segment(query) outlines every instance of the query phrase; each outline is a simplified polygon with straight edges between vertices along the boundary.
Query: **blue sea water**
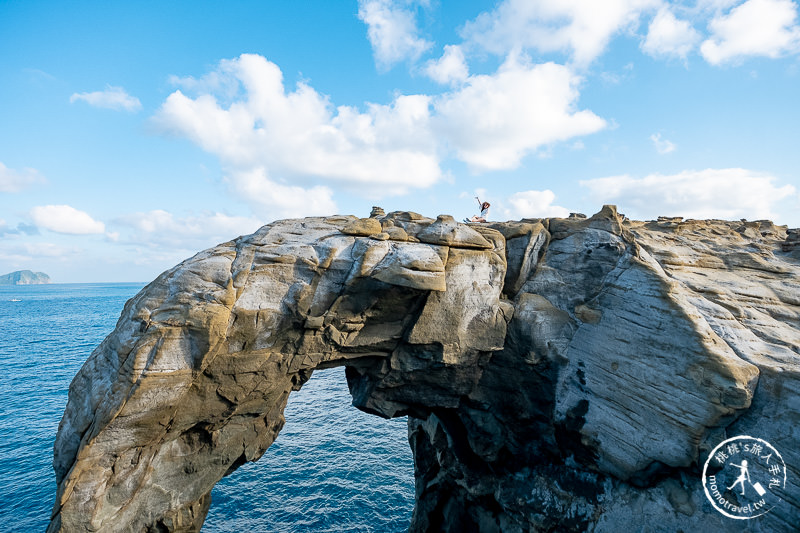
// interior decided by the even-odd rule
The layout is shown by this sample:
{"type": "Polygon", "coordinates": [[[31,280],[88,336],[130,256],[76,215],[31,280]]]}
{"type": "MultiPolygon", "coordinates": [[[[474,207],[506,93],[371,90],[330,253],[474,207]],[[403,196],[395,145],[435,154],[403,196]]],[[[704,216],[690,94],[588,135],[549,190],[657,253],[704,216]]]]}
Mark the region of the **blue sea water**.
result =
{"type": "MultiPolygon", "coordinates": [[[[413,505],[413,464],[408,444],[405,419],[383,420],[352,408],[342,368],[316,372],[302,390],[291,395],[285,414],[287,425],[260,461],[244,465],[214,488],[212,502],[203,532],[273,531],[368,532],[407,531],[413,505]]],[[[113,328],[126,300],[138,292],[144,284],[57,284],[21,286],[0,286],[0,486],[0,531],[43,531],[49,521],[56,489],[52,465],[52,448],[60,418],[66,403],[69,383],[89,354],[113,328]]]]}

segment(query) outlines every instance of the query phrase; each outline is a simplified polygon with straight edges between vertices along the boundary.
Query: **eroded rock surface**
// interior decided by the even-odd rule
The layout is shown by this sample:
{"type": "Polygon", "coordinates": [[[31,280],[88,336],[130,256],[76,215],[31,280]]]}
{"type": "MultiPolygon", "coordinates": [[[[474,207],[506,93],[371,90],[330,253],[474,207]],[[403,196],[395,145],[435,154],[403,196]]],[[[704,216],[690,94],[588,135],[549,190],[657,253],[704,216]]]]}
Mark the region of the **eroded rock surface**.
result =
{"type": "Polygon", "coordinates": [[[687,221],[665,217],[653,222],[629,222],[608,206],[592,217],[464,225],[443,214],[435,220],[414,213],[373,211],[370,218],[343,216],[274,222],[255,233],[198,254],[163,274],[127,303],[114,332],[94,351],[73,382],[55,446],[54,465],[59,488],[49,531],[196,531],[202,526],[214,484],[244,463],[257,460],[278,436],[289,392],[300,389],[315,368],[344,366],[355,406],[383,417],[409,416],[409,439],[415,458],[416,500],[412,531],[741,531],[742,522],[719,515],[706,500],[700,481],[702,465],[712,448],[728,436],[743,434],[764,438],[780,450],[789,471],[782,502],[767,514],[746,524],[753,531],[793,531],[800,515],[800,262],[797,232],[768,222],[687,221]]]}

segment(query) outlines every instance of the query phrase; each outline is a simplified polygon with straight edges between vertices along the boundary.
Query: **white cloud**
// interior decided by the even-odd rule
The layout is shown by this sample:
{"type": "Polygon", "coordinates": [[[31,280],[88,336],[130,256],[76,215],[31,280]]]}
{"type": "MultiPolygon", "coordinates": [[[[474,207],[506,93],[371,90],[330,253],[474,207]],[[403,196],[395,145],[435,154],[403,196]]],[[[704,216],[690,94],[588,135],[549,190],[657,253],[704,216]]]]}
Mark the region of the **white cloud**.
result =
{"type": "Polygon", "coordinates": [[[463,52],[460,46],[456,45],[445,45],[442,57],[437,60],[432,60],[428,62],[425,68],[425,73],[432,79],[438,83],[445,85],[466,80],[468,76],[468,69],[463,52]]]}
{"type": "Polygon", "coordinates": [[[556,195],[550,190],[539,191],[535,190],[517,192],[510,196],[507,201],[511,208],[505,209],[505,213],[510,219],[533,218],[558,217],[566,217],[570,214],[568,209],[557,205],[553,205],[556,195]]]}
{"type": "Polygon", "coordinates": [[[240,84],[235,75],[235,62],[223,61],[218,65],[217,70],[210,72],[198,79],[191,76],[182,77],[171,75],[168,78],[169,83],[187,92],[202,93],[212,93],[225,100],[230,100],[236,97],[240,91],[240,84]]]}
{"type": "Polygon", "coordinates": [[[33,185],[45,182],[44,178],[34,169],[30,168],[26,168],[20,171],[8,168],[2,163],[0,163],[0,192],[4,192],[9,193],[18,192],[33,185]]]}
{"type": "Polygon", "coordinates": [[[316,186],[309,188],[282,184],[269,179],[266,172],[262,167],[246,171],[236,171],[234,175],[226,179],[231,182],[234,189],[251,207],[255,212],[262,213],[270,219],[293,218],[306,216],[327,215],[338,212],[333,197],[333,192],[330,188],[323,186],[316,186]]]}
{"type": "Polygon", "coordinates": [[[278,191],[268,203],[277,206],[298,204],[293,198],[308,194],[310,210],[317,214],[315,206],[332,205],[328,190],[321,187],[303,187],[314,182],[336,183],[361,193],[394,194],[405,192],[410,188],[429,186],[441,178],[436,143],[430,130],[430,98],[422,95],[399,96],[389,105],[368,104],[365,112],[346,106],[333,107],[329,100],[305,83],[298,83],[294,92],[285,91],[281,69],[261,56],[246,54],[236,59],[223,61],[218,73],[241,85],[242,93],[226,106],[221,105],[214,94],[202,94],[192,99],[178,90],[169,96],[153,119],[162,131],[185,137],[219,157],[235,190],[245,193],[248,201],[255,182],[261,180],[260,192],[268,195],[272,187],[278,191]]]}
{"type": "Polygon", "coordinates": [[[195,250],[212,246],[255,231],[264,224],[261,221],[252,217],[232,216],[221,213],[208,213],[178,217],[164,210],[154,210],[147,212],[142,212],[125,215],[114,220],[113,225],[127,229],[127,235],[123,237],[116,235],[116,241],[125,244],[141,244],[153,248],[164,248],[172,250],[195,250]]]}
{"type": "Polygon", "coordinates": [[[653,57],[664,56],[678,57],[685,59],[687,55],[694,47],[700,39],[700,35],[691,25],[688,21],[677,19],[668,6],[662,6],[649,25],[646,38],[642,45],[642,50],[653,57]]]}
{"type": "Polygon", "coordinates": [[[431,47],[432,43],[419,36],[415,15],[412,10],[414,1],[380,0],[359,0],[359,7],[358,16],[368,27],[368,36],[377,64],[382,68],[388,68],[397,63],[407,59],[414,60],[431,47]]]}
{"type": "Polygon", "coordinates": [[[522,49],[534,49],[544,52],[565,52],[570,54],[573,61],[579,65],[587,65],[604,51],[611,38],[619,32],[637,27],[641,11],[656,7],[660,0],[561,0],[557,2],[546,0],[504,0],[493,11],[483,13],[463,27],[461,35],[469,43],[495,54],[504,55],[513,50],[522,49]]]}
{"type": "Polygon", "coordinates": [[[663,155],[672,152],[677,148],[674,143],[666,139],[662,139],[660,133],[650,135],[650,139],[653,143],[658,153],[663,155]]]}
{"type": "Polygon", "coordinates": [[[533,66],[527,58],[513,55],[493,74],[468,76],[459,88],[437,95],[397,95],[389,105],[365,104],[363,111],[349,106],[334,107],[330,100],[305,83],[298,83],[294,91],[287,91],[279,67],[260,56],[245,54],[236,59],[222,61],[214,76],[191,81],[206,92],[216,86],[223,94],[220,98],[213,90],[191,97],[178,90],[169,96],[152,120],[161,131],[186,138],[220,158],[230,189],[252,206],[255,212],[266,219],[329,213],[335,209],[333,190],[344,190],[372,198],[405,193],[409,190],[428,187],[442,179],[441,158],[454,155],[478,171],[515,168],[526,155],[556,143],[603,129],[607,123],[590,111],[577,109],[579,78],[567,67],[550,63],[533,66]]]}
{"type": "Polygon", "coordinates": [[[606,122],[589,110],[575,110],[579,93],[577,87],[580,80],[568,67],[551,63],[532,65],[527,60],[513,57],[508,58],[495,75],[471,75],[462,89],[443,95],[435,100],[436,128],[454,147],[458,158],[466,162],[475,170],[509,169],[518,166],[525,155],[551,143],[598,131],[606,127],[606,122]]]}
{"type": "Polygon", "coordinates": [[[795,3],[790,0],[748,0],[725,14],[719,14],[710,21],[709,28],[712,33],[711,37],[702,43],[700,50],[704,58],[713,65],[717,65],[742,59],[748,56],[760,56],[774,58],[800,51],[800,28],[797,23],[797,12],[795,3]]]}
{"type": "Polygon", "coordinates": [[[671,216],[682,216],[687,218],[756,219],[775,218],[774,207],[780,201],[795,194],[795,189],[792,185],[775,186],[776,178],[770,175],[739,168],[709,169],[699,171],[686,171],[673,175],[652,174],[640,179],[625,175],[581,181],[580,184],[590,190],[596,203],[614,203],[631,218],[652,219],[662,215],[671,216]]]}
{"type": "Polygon", "coordinates": [[[105,227],[103,223],[95,220],[85,212],[76,209],[68,205],[46,205],[44,206],[37,206],[30,210],[30,215],[35,225],[41,228],[47,229],[54,232],[65,234],[83,235],[88,234],[101,234],[105,232],[105,227]]]}
{"type": "Polygon", "coordinates": [[[105,90],[92,92],[80,93],[74,93],[70,98],[70,102],[83,101],[95,107],[132,112],[140,110],[142,106],[138,98],[131,96],[121,87],[116,87],[108,85],[105,90]]]}

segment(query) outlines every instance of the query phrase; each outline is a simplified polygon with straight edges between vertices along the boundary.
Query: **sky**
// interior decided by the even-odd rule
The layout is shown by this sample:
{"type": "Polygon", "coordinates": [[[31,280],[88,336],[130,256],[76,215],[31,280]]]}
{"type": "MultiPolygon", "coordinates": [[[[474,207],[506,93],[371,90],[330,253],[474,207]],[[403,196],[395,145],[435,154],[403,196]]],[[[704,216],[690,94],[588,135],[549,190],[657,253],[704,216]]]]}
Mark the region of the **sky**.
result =
{"type": "Polygon", "coordinates": [[[47,272],[55,282],[148,281],[192,254],[278,219],[337,214],[368,216],[372,206],[465,218],[478,212],[476,196],[491,203],[492,220],[592,214],[610,202],[631,219],[648,220],[661,216],[762,220],[800,227],[800,8],[794,0],[503,0],[494,2],[426,0],[280,1],[74,1],[0,0],[0,274],[25,269],[47,272]]]}

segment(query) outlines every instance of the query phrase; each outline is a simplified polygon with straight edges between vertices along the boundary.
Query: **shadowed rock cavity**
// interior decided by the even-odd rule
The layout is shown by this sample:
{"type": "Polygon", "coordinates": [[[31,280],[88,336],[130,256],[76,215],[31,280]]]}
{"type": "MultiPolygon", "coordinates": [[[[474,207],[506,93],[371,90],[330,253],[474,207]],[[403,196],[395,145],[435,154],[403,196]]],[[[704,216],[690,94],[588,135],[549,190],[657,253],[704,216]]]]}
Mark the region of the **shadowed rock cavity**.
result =
{"type": "MultiPolygon", "coordinates": [[[[714,511],[704,496],[699,473],[710,450],[724,438],[742,433],[764,438],[780,450],[789,468],[800,466],[800,397],[800,269],[794,232],[767,222],[684,221],[678,217],[633,223],[607,205],[595,216],[464,225],[443,214],[435,220],[414,213],[373,211],[370,219],[342,216],[282,221],[200,253],[164,273],[127,303],[115,329],[92,354],[73,381],[53,452],[58,491],[49,531],[197,531],[203,523],[214,484],[246,462],[259,459],[281,430],[288,394],[301,388],[315,369],[344,365],[355,407],[385,417],[409,415],[409,439],[415,459],[416,497],[411,531],[612,531],[649,528],[653,531],[740,531],[741,524],[714,511]]],[[[749,525],[753,531],[792,531],[800,509],[798,478],[790,475],[782,504],[749,525]]]]}

